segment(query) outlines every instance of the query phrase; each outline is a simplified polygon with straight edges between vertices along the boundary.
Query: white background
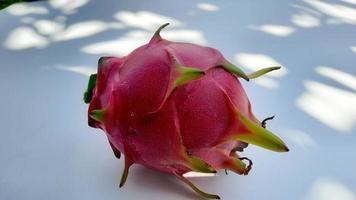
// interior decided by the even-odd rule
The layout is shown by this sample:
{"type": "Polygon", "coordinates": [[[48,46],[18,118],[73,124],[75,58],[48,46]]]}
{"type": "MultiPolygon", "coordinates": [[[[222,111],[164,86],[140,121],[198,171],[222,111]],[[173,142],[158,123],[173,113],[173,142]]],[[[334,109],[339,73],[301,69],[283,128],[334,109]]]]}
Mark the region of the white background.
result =
{"type": "Polygon", "coordinates": [[[113,199],[143,199],[147,200],[200,199],[193,192],[173,176],[153,171],[137,165],[132,166],[126,185],[119,190],[118,186],[124,161],[115,159],[105,136],[101,131],[88,127],[86,115],[87,105],[82,102],[82,95],[87,83],[88,74],[95,72],[98,57],[108,55],[124,56],[135,48],[147,42],[157,27],[166,22],[172,22],[162,33],[163,37],[176,41],[185,41],[207,45],[218,49],[232,62],[243,67],[246,72],[278,64],[283,65],[283,70],[248,83],[243,83],[252,103],[255,114],[261,119],[275,114],[276,118],[268,124],[268,128],[281,137],[288,145],[291,151],[283,154],[271,152],[251,145],[242,155],[251,158],[255,163],[249,176],[240,176],[230,172],[227,177],[222,171],[215,177],[191,178],[202,190],[219,194],[223,199],[258,200],[263,199],[286,200],[355,200],[356,190],[356,24],[356,0],[324,1],[315,0],[265,1],[250,0],[228,1],[173,1],[105,0],[101,1],[87,0],[54,0],[56,1],[21,4],[0,11],[0,199],[7,200],[32,199],[65,199],[70,200],[113,199]]]}

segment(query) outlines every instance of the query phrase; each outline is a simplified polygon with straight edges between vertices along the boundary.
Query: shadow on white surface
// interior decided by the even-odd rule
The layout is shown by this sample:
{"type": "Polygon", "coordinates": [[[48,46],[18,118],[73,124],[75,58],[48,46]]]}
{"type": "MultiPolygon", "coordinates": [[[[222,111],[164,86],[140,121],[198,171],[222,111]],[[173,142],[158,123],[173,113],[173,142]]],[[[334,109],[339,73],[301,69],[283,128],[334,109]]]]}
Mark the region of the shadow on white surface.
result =
{"type": "Polygon", "coordinates": [[[316,72],[321,75],[337,82],[342,85],[347,87],[355,91],[356,91],[356,75],[355,75],[338,70],[330,67],[324,66],[319,66],[316,68],[316,72]]]}
{"type": "Polygon", "coordinates": [[[41,15],[48,14],[49,12],[47,8],[42,6],[35,6],[27,4],[14,4],[6,9],[11,15],[18,16],[22,16],[30,14],[36,14],[41,15]]]}
{"type": "Polygon", "coordinates": [[[311,187],[307,197],[306,200],[354,200],[356,199],[356,195],[352,192],[352,190],[340,182],[333,179],[327,178],[317,178],[319,179],[315,180],[311,187]]]}
{"type": "Polygon", "coordinates": [[[88,77],[92,74],[93,74],[97,73],[97,69],[89,66],[69,66],[59,65],[55,65],[54,68],[60,70],[68,71],[69,72],[73,72],[88,77]]]}
{"type": "Polygon", "coordinates": [[[119,23],[115,22],[107,23],[102,21],[97,20],[93,20],[89,21],[85,21],[76,23],[69,26],[64,30],[60,30],[51,36],[54,41],[62,41],[75,39],[87,37],[92,36],[110,29],[122,29],[123,25],[119,23]]]}
{"type": "Polygon", "coordinates": [[[279,37],[286,37],[290,35],[294,32],[295,32],[294,28],[287,26],[278,25],[270,24],[267,24],[258,26],[254,25],[251,25],[247,27],[252,30],[259,31],[279,37]]]}
{"type": "Polygon", "coordinates": [[[74,0],[76,1],[70,0],[53,0],[49,1],[50,6],[56,9],[61,10],[63,14],[73,14],[77,12],[79,8],[89,3],[89,0],[74,0]]]}
{"type": "Polygon", "coordinates": [[[25,26],[21,27],[19,27],[12,31],[9,35],[4,44],[5,47],[12,50],[18,50],[32,48],[42,48],[46,47],[49,43],[49,41],[44,37],[36,33],[32,28],[25,26]]]}
{"type": "Polygon", "coordinates": [[[288,141],[288,143],[292,143],[296,145],[305,151],[309,151],[313,150],[313,148],[317,147],[317,143],[313,137],[311,135],[299,130],[293,129],[286,129],[281,131],[281,136],[282,136],[288,141]]]}
{"type": "Polygon", "coordinates": [[[142,10],[140,11],[135,12],[125,11],[119,11],[113,15],[115,18],[127,26],[130,26],[136,28],[147,30],[151,32],[156,30],[157,28],[158,27],[165,23],[170,22],[172,27],[179,26],[183,23],[180,21],[171,17],[163,16],[153,12],[142,10]]]}
{"type": "Polygon", "coordinates": [[[300,27],[307,28],[317,27],[321,24],[319,19],[316,17],[310,14],[304,12],[300,12],[302,13],[292,15],[291,20],[294,24],[300,27]]]}
{"type": "MultiPolygon", "coordinates": [[[[153,199],[155,195],[149,195],[157,192],[167,195],[167,199],[171,200],[178,199],[199,199],[203,200],[203,198],[198,195],[189,187],[174,176],[169,174],[162,173],[152,170],[146,168],[141,166],[136,165],[134,170],[130,171],[130,176],[127,182],[131,181],[131,184],[126,185],[122,188],[135,186],[135,188],[140,188],[140,196],[145,197],[143,196],[149,197],[153,199]],[[148,195],[142,195],[142,193],[148,195]]],[[[209,183],[206,181],[215,177],[198,177],[200,178],[195,177],[194,179],[189,178],[193,182],[205,181],[204,187],[197,184],[195,185],[198,187],[202,190],[208,192],[213,192],[208,190],[205,188],[210,188],[209,186],[217,184],[212,181],[208,181],[209,183]]]]}
{"type": "Polygon", "coordinates": [[[198,3],[197,6],[198,9],[208,12],[215,12],[220,10],[220,8],[218,6],[211,3],[207,3],[205,2],[203,3],[198,3]]]}
{"type": "Polygon", "coordinates": [[[347,133],[351,133],[356,124],[356,108],[354,105],[356,101],[356,93],[340,89],[317,82],[313,81],[305,81],[304,84],[307,90],[306,92],[299,97],[296,101],[297,106],[305,112],[307,113],[324,124],[339,131],[347,133]]]}
{"type": "Polygon", "coordinates": [[[328,3],[324,1],[318,0],[303,0],[304,2],[308,4],[315,9],[322,13],[326,15],[331,18],[328,21],[332,23],[343,23],[356,24],[356,9],[345,5],[333,3],[328,3]]]}

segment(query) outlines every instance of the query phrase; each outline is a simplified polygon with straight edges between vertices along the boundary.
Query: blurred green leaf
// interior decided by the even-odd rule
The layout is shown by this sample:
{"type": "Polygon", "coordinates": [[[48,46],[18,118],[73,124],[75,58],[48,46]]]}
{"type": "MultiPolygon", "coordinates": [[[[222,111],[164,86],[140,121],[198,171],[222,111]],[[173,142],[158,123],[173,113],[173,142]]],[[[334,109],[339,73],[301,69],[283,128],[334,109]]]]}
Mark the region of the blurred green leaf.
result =
{"type": "Polygon", "coordinates": [[[43,1],[41,0],[0,0],[0,10],[1,10],[13,4],[17,3],[32,2],[39,1],[43,1]]]}

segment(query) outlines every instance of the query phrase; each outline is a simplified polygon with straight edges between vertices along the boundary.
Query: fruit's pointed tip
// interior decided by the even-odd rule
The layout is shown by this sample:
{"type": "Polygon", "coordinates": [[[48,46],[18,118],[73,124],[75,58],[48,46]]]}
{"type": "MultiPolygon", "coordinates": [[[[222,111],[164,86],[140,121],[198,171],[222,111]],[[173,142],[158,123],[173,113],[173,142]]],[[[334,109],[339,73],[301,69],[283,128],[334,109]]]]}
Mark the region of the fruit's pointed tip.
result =
{"type": "Polygon", "coordinates": [[[161,25],[155,33],[155,35],[161,36],[160,35],[161,30],[168,26],[169,24],[170,26],[170,23],[166,23],[162,25],[161,25]]]}
{"type": "Polygon", "coordinates": [[[122,177],[120,181],[119,188],[121,188],[125,185],[127,178],[127,174],[125,169],[123,176],[122,174],[122,177]]]}
{"type": "Polygon", "coordinates": [[[209,194],[204,192],[204,194],[202,196],[207,199],[220,199],[222,198],[218,195],[214,194],[209,194]]]}
{"type": "Polygon", "coordinates": [[[162,29],[169,25],[170,25],[170,23],[166,23],[161,26],[162,29]]]}
{"type": "Polygon", "coordinates": [[[166,23],[162,25],[156,30],[155,34],[158,33],[159,34],[161,30],[165,28],[166,26],[170,25],[170,23],[166,23]]]}
{"type": "Polygon", "coordinates": [[[290,150],[287,146],[287,145],[283,143],[284,144],[280,144],[280,146],[275,150],[274,151],[283,153],[284,152],[289,152],[290,150]]]}
{"type": "Polygon", "coordinates": [[[248,75],[248,76],[250,79],[254,79],[264,75],[268,73],[273,71],[278,70],[282,67],[280,66],[271,66],[273,67],[269,67],[258,70],[248,75]]]}
{"type": "Polygon", "coordinates": [[[161,25],[155,32],[149,43],[150,44],[160,41],[162,39],[160,35],[161,30],[163,29],[171,23],[164,23],[166,24],[161,25]]]}
{"type": "Polygon", "coordinates": [[[289,152],[290,151],[288,147],[285,145],[283,145],[283,148],[284,152],[289,152]]]}
{"type": "Polygon", "coordinates": [[[98,61],[98,67],[105,67],[107,63],[107,62],[110,58],[111,57],[104,56],[102,57],[100,57],[98,61]]]}
{"type": "Polygon", "coordinates": [[[237,140],[256,145],[276,152],[286,152],[290,149],[287,148],[285,143],[277,136],[259,124],[249,119],[240,112],[237,112],[238,117],[241,122],[245,125],[248,130],[249,128],[249,133],[243,134],[244,133],[239,133],[234,136],[237,140]]]}

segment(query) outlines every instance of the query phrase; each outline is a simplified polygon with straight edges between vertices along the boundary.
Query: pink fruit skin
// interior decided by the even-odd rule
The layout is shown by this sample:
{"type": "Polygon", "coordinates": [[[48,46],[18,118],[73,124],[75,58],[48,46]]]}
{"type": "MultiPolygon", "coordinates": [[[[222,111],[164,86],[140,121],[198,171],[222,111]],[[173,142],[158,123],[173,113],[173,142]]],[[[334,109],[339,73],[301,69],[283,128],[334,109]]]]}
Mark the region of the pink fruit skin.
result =
{"type": "MultiPolygon", "coordinates": [[[[161,38],[158,30],[149,43],[138,48],[124,58],[108,57],[99,59],[96,87],[94,88],[88,111],[89,125],[104,130],[115,153],[122,152],[125,156],[125,161],[127,169],[134,162],[159,171],[180,175],[190,171],[199,171],[192,161],[196,158],[203,163],[213,172],[222,169],[228,169],[240,174],[248,174],[244,163],[236,162],[239,157],[234,150],[242,141],[236,139],[240,133],[253,137],[254,132],[243,123],[236,113],[240,113],[252,122],[257,124],[261,124],[252,113],[251,104],[237,76],[222,66],[228,62],[218,50],[189,43],[172,42],[161,38]],[[177,64],[201,71],[201,75],[181,84],[174,85],[182,73],[177,70],[177,64]],[[96,110],[103,111],[102,118],[98,119],[90,115],[96,110]]],[[[285,144],[281,144],[279,151],[287,150],[285,144]]]]}

